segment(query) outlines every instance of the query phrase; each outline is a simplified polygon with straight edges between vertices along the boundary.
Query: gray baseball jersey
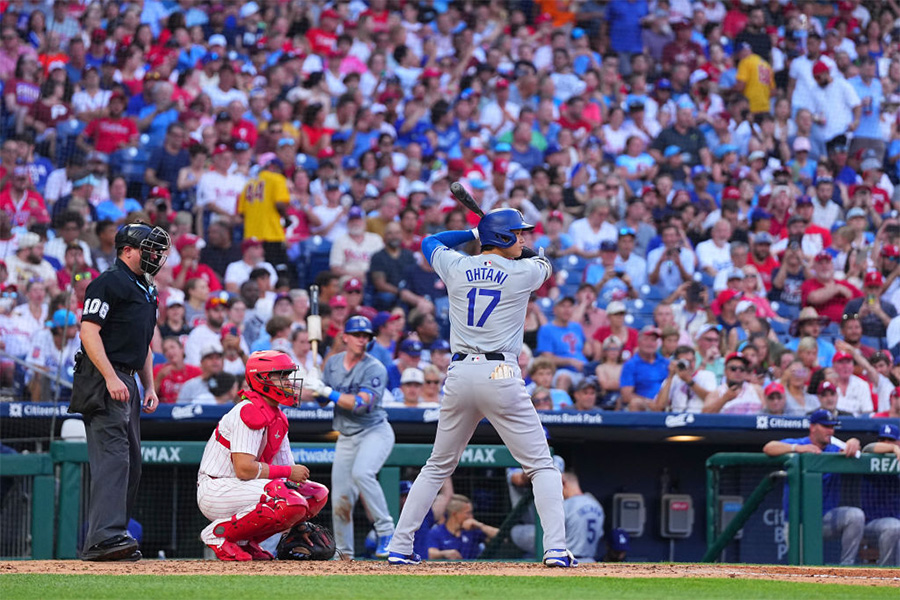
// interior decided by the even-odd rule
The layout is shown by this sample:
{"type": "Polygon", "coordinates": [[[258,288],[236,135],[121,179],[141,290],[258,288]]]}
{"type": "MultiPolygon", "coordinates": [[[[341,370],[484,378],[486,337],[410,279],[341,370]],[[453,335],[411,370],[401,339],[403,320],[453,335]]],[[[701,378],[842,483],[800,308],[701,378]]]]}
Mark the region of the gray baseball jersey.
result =
{"type": "Polygon", "coordinates": [[[566,542],[569,549],[579,561],[594,559],[599,541],[603,535],[605,515],[602,507],[592,494],[583,494],[564,499],[566,542]]]}
{"type": "Polygon", "coordinates": [[[325,384],[342,393],[357,394],[362,390],[370,392],[374,400],[370,413],[358,415],[349,410],[336,406],[334,408],[334,428],[343,435],[353,435],[387,420],[387,415],[381,405],[387,380],[387,370],[381,362],[367,353],[363,357],[349,372],[344,368],[343,361],[345,353],[341,352],[329,358],[324,367],[322,379],[325,384]]]}
{"type": "Polygon", "coordinates": [[[450,303],[449,315],[451,326],[450,344],[453,352],[472,354],[491,352],[508,352],[519,355],[523,341],[523,326],[530,294],[541,286],[551,273],[547,262],[537,259],[510,260],[496,255],[469,256],[440,245],[432,256],[432,266],[446,285],[450,303]]]}

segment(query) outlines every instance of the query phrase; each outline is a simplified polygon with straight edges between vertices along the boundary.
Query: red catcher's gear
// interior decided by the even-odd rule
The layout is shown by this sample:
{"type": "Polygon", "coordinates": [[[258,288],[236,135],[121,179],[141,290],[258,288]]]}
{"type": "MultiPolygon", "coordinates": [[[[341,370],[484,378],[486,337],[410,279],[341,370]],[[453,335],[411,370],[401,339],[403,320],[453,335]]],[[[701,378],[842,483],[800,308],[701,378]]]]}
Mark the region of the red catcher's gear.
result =
{"type": "MultiPolygon", "coordinates": [[[[288,432],[288,420],[281,410],[269,403],[259,394],[253,391],[244,391],[242,397],[252,403],[243,407],[240,412],[240,418],[249,428],[255,430],[266,428],[266,444],[259,458],[259,462],[271,463],[277,454],[288,432]]],[[[230,441],[228,445],[218,441],[230,449],[230,441]]],[[[217,440],[221,436],[217,435],[217,440]]]]}
{"type": "Polygon", "coordinates": [[[251,389],[264,396],[283,405],[293,406],[299,402],[303,379],[298,374],[298,367],[286,353],[275,351],[260,351],[252,354],[246,364],[246,381],[251,389]]]}
{"type": "Polygon", "coordinates": [[[241,517],[233,516],[230,521],[216,526],[213,532],[216,536],[223,537],[229,542],[252,541],[261,541],[275,534],[289,529],[297,523],[309,517],[309,505],[306,499],[297,489],[297,485],[284,479],[277,479],[269,482],[264,488],[266,495],[262,496],[259,503],[249,512],[241,517]]]}

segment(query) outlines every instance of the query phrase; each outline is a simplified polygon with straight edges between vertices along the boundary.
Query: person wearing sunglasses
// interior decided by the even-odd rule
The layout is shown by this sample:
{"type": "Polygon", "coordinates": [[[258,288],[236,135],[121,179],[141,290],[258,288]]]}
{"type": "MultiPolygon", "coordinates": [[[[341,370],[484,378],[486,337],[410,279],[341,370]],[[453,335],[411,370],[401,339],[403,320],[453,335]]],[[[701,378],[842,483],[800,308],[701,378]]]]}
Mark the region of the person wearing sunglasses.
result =
{"type": "Polygon", "coordinates": [[[706,398],[703,408],[704,413],[734,414],[743,415],[758,414],[762,412],[764,395],[759,385],[752,384],[747,381],[749,361],[741,352],[732,352],[725,358],[725,374],[724,381],[706,398]]]}

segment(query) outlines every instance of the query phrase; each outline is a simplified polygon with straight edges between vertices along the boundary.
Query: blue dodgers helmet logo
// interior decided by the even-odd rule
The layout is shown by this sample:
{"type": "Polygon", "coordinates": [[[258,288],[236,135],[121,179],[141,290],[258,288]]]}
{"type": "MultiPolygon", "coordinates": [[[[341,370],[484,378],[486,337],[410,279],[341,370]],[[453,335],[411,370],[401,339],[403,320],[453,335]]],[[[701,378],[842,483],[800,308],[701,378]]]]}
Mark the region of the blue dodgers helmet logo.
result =
{"type": "Polygon", "coordinates": [[[373,387],[374,388],[379,386],[381,382],[380,383],[380,378],[376,376],[377,377],[373,377],[371,384],[373,387]]]}

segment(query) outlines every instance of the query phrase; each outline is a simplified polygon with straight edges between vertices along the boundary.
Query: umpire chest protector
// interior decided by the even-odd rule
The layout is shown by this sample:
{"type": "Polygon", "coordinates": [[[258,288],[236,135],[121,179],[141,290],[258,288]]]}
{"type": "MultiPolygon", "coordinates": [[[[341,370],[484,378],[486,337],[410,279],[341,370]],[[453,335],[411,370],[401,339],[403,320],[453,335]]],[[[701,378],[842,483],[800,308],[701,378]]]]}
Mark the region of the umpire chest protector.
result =
{"type": "Polygon", "coordinates": [[[261,462],[270,463],[277,454],[288,431],[288,419],[279,408],[271,405],[261,396],[251,390],[243,392],[243,398],[251,402],[240,410],[240,418],[249,428],[255,430],[266,428],[266,444],[260,457],[261,462]]]}
{"type": "Polygon", "coordinates": [[[157,289],[144,277],[135,274],[118,258],[114,265],[89,284],[86,290],[82,319],[100,326],[100,335],[110,363],[124,365],[138,371],[143,368],[155,328],[158,305],[157,289]]]}

